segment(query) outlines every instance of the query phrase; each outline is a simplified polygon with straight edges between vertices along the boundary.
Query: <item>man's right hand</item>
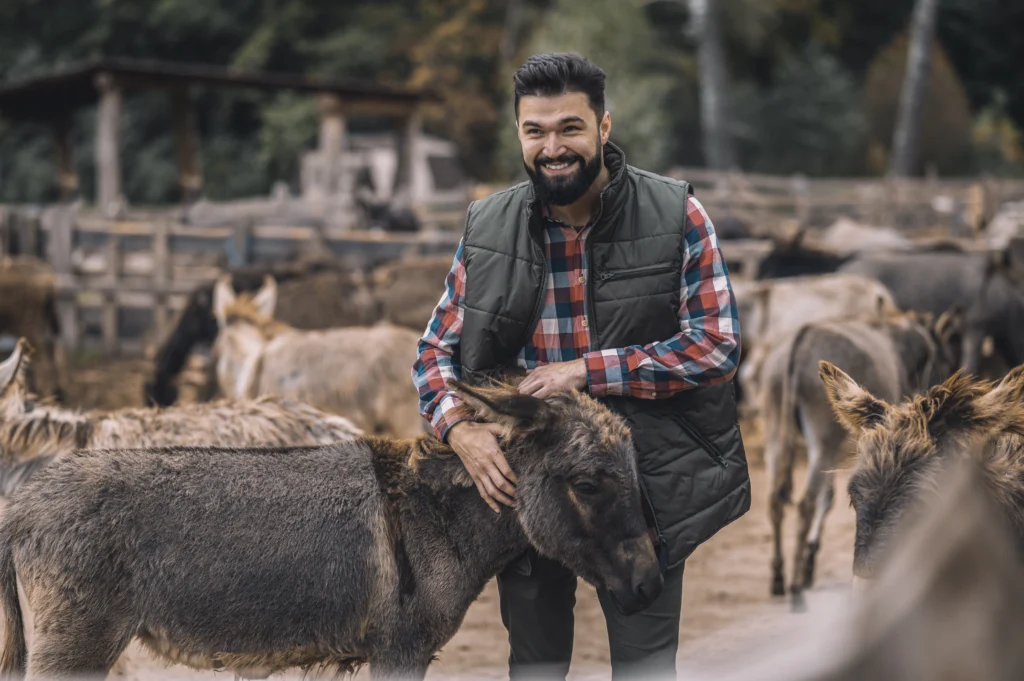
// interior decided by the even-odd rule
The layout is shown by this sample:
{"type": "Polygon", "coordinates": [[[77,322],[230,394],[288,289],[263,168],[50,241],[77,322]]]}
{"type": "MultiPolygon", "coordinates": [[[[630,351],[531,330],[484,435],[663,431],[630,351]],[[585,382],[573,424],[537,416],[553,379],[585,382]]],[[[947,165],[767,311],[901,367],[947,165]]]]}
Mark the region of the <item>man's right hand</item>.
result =
{"type": "Polygon", "coordinates": [[[497,436],[503,432],[499,426],[492,424],[463,421],[454,425],[448,433],[448,443],[458,455],[474,482],[482,498],[496,513],[501,513],[497,501],[509,507],[514,507],[515,486],[517,479],[507,462],[497,442],[497,436]]]}

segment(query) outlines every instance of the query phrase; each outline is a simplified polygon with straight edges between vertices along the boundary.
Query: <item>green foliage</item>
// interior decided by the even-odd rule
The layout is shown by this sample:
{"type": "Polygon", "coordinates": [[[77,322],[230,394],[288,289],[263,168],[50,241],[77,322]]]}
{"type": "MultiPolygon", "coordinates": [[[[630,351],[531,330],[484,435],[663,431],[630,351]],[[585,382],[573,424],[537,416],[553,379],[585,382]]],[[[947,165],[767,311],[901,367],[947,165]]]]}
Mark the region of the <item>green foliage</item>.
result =
{"type": "Polygon", "coordinates": [[[816,175],[842,175],[860,171],[863,160],[863,148],[866,125],[859,103],[859,91],[850,73],[833,57],[816,45],[797,56],[787,57],[780,65],[769,87],[759,87],[747,84],[737,88],[734,99],[737,130],[741,148],[742,167],[751,171],[816,175]]]}

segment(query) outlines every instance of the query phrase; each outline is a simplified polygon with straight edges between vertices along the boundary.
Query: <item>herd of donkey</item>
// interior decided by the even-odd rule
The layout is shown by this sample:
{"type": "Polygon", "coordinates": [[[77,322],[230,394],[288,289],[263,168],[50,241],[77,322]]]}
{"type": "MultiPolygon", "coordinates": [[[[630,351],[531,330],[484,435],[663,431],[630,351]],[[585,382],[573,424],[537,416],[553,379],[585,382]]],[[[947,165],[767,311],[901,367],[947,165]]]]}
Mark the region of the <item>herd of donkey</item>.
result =
{"type": "MultiPolygon", "coordinates": [[[[61,407],[56,367],[51,294],[27,291],[0,301],[0,320],[30,328],[0,368],[0,490],[6,503],[0,527],[0,597],[5,621],[0,673],[41,677],[106,674],[135,638],[166,660],[256,679],[292,667],[351,670],[368,663],[373,678],[421,678],[489,580],[530,544],[628,603],[631,576],[658,566],[644,531],[632,445],[624,423],[601,403],[579,393],[542,400],[516,394],[515,381],[487,386],[453,385],[477,418],[504,426],[503,448],[519,480],[515,513],[491,514],[453,451],[427,434],[410,376],[419,337],[441,293],[451,257],[423,257],[364,268],[319,260],[240,268],[193,292],[158,352],[145,392],[151,407],[87,413],[61,407]],[[176,381],[192,351],[210,346],[208,389],[197,403],[178,403],[176,381]],[[582,475],[603,482],[595,498],[562,505],[566,481],[582,475]],[[32,645],[26,644],[22,602],[33,612],[32,645]],[[589,514],[601,523],[570,522],[573,513],[589,514]]],[[[799,603],[814,580],[816,558],[847,445],[856,445],[847,490],[857,518],[853,573],[878,587],[861,621],[873,632],[816,679],[1019,678],[1024,658],[1003,640],[1024,633],[1024,600],[1015,549],[1024,550],[1024,250],[1016,240],[1002,250],[973,250],[945,241],[873,248],[867,235],[861,249],[842,254],[794,242],[778,245],[749,276],[733,279],[743,338],[743,356],[736,383],[744,410],[757,416],[763,436],[774,543],[766,589],[799,603]],[[964,582],[999,588],[975,595],[986,622],[968,642],[949,624],[950,608],[973,591],[964,582]],[[799,528],[787,578],[781,537],[784,509],[795,501],[799,528]],[[793,491],[799,436],[806,444],[807,472],[802,492],[793,491]],[[913,583],[917,600],[893,614],[913,583]]]]}

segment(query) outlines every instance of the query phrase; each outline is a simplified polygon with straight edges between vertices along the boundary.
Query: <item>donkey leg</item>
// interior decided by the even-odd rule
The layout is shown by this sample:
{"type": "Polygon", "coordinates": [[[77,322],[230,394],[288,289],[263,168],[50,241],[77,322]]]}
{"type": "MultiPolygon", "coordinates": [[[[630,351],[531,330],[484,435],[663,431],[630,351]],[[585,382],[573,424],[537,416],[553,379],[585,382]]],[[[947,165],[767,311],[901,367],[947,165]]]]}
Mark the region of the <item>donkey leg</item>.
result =
{"type": "Polygon", "coordinates": [[[786,504],[789,500],[792,487],[792,474],[791,457],[782,458],[782,448],[778,442],[770,441],[766,448],[766,462],[769,484],[769,509],[773,535],[773,544],[771,594],[777,596],[785,595],[784,561],[782,546],[782,528],[786,504]]]}
{"type": "MultiPolygon", "coordinates": [[[[29,652],[27,678],[33,680],[71,678],[78,680],[87,679],[104,679],[130,641],[132,634],[128,631],[119,631],[108,622],[83,620],[79,611],[72,614],[80,619],[51,622],[48,617],[35,624],[32,648],[29,652]]],[[[62,618],[72,613],[61,613],[62,618]]]]}
{"type": "Polygon", "coordinates": [[[812,415],[802,411],[801,418],[807,448],[808,462],[808,469],[804,492],[798,507],[799,511],[799,518],[794,559],[794,574],[790,592],[798,598],[809,584],[805,582],[808,553],[807,543],[812,521],[817,513],[819,495],[824,483],[824,465],[826,460],[824,442],[816,430],[812,415]]]}
{"type": "Polygon", "coordinates": [[[816,560],[817,554],[820,548],[821,538],[825,520],[833,505],[834,499],[834,474],[830,472],[825,475],[825,479],[816,500],[816,510],[811,526],[806,547],[807,553],[804,568],[804,585],[807,589],[813,586],[816,560]]]}

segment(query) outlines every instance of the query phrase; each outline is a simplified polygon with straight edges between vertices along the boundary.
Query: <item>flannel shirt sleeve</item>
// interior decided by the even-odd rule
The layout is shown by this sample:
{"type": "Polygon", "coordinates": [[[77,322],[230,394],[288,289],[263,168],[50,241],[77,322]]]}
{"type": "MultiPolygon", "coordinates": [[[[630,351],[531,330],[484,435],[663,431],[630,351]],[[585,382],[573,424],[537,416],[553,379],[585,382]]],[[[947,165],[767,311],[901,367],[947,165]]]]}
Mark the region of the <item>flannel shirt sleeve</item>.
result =
{"type": "Polygon", "coordinates": [[[595,396],[619,395],[653,399],[669,397],[689,388],[726,381],[735,374],[740,352],[740,332],[736,305],[727,270],[712,223],[701,204],[691,195],[687,205],[686,248],[682,264],[681,303],[679,312],[680,332],[666,340],[649,344],[596,351],[584,354],[589,392],[595,396]]]}
{"type": "Polygon", "coordinates": [[[458,351],[464,319],[464,296],[466,276],[463,255],[463,243],[460,241],[451,269],[445,280],[445,289],[429,321],[424,334],[417,343],[417,358],[412,368],[412,379],[419,395],[419,410],[422,416],[429,421],[436,435],[444,442],[451,427],[467,418],[459,398],[446,388],[447,381],[461,378],[461,366],[458,359],[458,351]]]}

